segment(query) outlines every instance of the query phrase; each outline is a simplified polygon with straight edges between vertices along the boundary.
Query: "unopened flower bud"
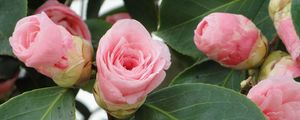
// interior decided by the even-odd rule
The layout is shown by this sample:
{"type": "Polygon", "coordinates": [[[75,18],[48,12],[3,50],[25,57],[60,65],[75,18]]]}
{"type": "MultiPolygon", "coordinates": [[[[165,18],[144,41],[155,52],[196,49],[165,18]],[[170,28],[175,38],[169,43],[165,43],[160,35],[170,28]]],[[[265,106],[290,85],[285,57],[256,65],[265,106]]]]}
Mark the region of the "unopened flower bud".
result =
{"type": "Polygon", "coordinates": [[[281,15],[281,16],[285,14],[285,15],[289,14],[289,11],[287,11],[288,9],[287,10],[286,6],[290,6],[290,2],[292,1],[288,0],[270,0],[269,7],[269,14],[272,20],[273,19],[274,21],[275,17],[275,15],[277,20],[280,15],[280,14],[277,14],[281,12],[281,15]]]}
{"type": "Polygon", "coordinates": [[[291,16],[291,0],[271,0],[269,6],[269,12],[272,19],[273,17],[274,24],[278,34],[292,58],[298,64],[300,64],[300,40],[295,30],[291,16]]]}
{"type": "Polygon", "coordinates": [[[285,53],[280,51],[277,51],[270,54],[270,55],[264,63],[261,69],[259,80],[268,79],[266,78],[277,76],[291,76],[294,78],[299,77],[300,75],[300,68],[295,61],[292,60],[291,56],[289,56],[285,53]]]}
{"type": "Polygon", "coordinates": [[[211,59],[215,60],[217,62],[226,67],[237,69],[247,69],[251,68],[256,67],[262,62],[268,50],[267,41],[266,39],[259,29],[247,18],[241,15],[226,13],[212,13],[204,18],[198,25],[194,33],[194,41],[198,49],[201,51],[211,59]]]}
{"type": "Polygon", "coordinates": [[[259,77],[258,79],[260,80],[265,79],[269,76],[270,72],[274,69],[275,64],[277,64],[284,56],[288,56],[288,54],[284,52],[280,51],[273,51],[275,52],[271,52],[262,65],[260,70],[259,77]]]}

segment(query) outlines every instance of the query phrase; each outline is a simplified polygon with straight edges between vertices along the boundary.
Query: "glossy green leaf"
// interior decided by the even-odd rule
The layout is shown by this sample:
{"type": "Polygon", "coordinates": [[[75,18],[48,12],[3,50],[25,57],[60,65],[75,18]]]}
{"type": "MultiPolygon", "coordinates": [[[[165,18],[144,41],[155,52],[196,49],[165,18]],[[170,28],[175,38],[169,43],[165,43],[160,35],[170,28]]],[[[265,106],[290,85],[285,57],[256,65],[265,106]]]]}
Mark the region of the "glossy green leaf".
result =
{"type": "Polygon", "coordinates": [[[300,35],[300,21],[299,23],[300,19],[300,0],[292,0],[291,11],[291,12],[293,23],[295,27],[296,31],[299,37],[300,35]]]}
{"type": "Polygon", "coordinates": [[[205,61],[196,64],[188,68],[184,71],[179,74],[178,75],[172,82],[170,85],[182,84],[191,83],[204,83],[217,85],[232,89],[238,91],[240,90],[240,83],[241,81],[246,79],[246,76],[245,71],[240,71],[227,68],[224,67],[217,63],[213,61],[205,61]]]}
{"type": "Polygon", "coordinates": [[[258,13],[265,0],[163,0],[161,4],[160,15],[160,25],[159,29],[155,34],[159,36],[165,40],[167,44],[177,51],[183,54],[196,58],[203,56],[203,54],[197,50],[193,42],[194,30],[201,19],[210,13],[215,12],[225,12],[242,14],[251,19],[254,19],[258,13]]]}
{"type": "Polygon", "coordinates": [[[264,116],[257,106],[247,98],[243,95],[228,89],[212,85],[197,83],[199,84],[186,84],[178,85],[166,88],[154,93],[149,95],[144,105],[139,109],[135,115],[136,120],[266,120],[264,116]]]}
{"type": "Polygon", "coordinates": [[[130,14],[132,18],[136,19],[137,20],[143,24],[149,31],[153,31],[157,30],[158,20],[158,16],[157,11],[158,13],[158,8],[156,4],[155,0],[124,0],[125,6],[130,14]]]}
{"type": "Polygon", "coordinates": [[[158,89],[168,86],[173,79],[177,76],[177,74],[184,70],[190,66],[194,63],[196,62],[192,59],[192,58],[181,54],[172,49],[170,49],[171,57],[171,59],[172,63],[170,67],[166,72],[166,76],[164,80],[157,89],[158,89]]]}
{"type": "Polygon", "coordinates": [[[91,33],[92,39],[92,43],[94,48],[97,48],[98,44],[98,43],[100,39],[106,32],[111,26],[112,25],[100,19],[89,19],[85,21],[88,26],[89,29],[91,33]]]}
{"type": "Polygon", "coordinates": [[[268,40],[269,41],[273,40],[273,39],[276,35],[277,34],[272,20],[271,19],[268,12],[268,8],[270,0],[264,0],[263,6],[260,9],[258,13],[253,22],[255,23],[258,28],[259,28],[268,40]]]}
{"type": "Polygon", "coordinates": [[[87,19],[93,18],[97,18],[99,13],[100,8],[102,4],[104,1],[105,0],[88,0],[88,4],[86,13],[87,15],[87,19]]]}
{"type": "Polygon", "coordinates": [[[14,29],[14,27],[17,21],[23,17],[26,16],[27,6],[27,0],[0,0],[0,41],[0,54],[11,55],[12,55],[12,51],[10,46],[8,40],[12,33],[14,29]]]}
{"type": "Polygon", "coordinates": [[[64,88],[56,87],[53,87],[49,88],[37,89],[29,92],[25,92],[25,93],[11,99],[5,103],[0,106],[0,119],[3,120],[75,120],[75,109],[74,100],[75,98],[71,90],[66,89],[64,88]]]}

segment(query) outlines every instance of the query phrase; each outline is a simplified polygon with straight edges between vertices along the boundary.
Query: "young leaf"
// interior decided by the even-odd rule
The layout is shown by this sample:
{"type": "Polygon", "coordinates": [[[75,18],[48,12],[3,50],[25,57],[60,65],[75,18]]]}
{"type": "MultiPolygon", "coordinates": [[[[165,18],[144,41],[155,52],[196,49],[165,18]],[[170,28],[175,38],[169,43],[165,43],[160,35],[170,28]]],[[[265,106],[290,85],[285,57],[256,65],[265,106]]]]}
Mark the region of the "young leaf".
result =
{"type": "Polygon", "coordinates": [[[186,84],[178,85],[166,88],[152,94],[148,96],[147,100],[143,106],[139,109],[135,115],[136,120],[266,120],[264,116],[257,106],[243,95],[228,89],[212,85],[203,84],[197,83],[199,84],[186,84]]]}
{"type": "Polygon", "coordinates": [[[271,19],[268,12],[268,8],[270,0],[264,0],[264,2],[258,13],[253,22],[256,24],[256,25],[261,31],[265,36],[269,42],[270,41],[273,40],[273,39],[276,35],[277,34],[272,20],[271,19]]]}
{"type": "Polygon", "coordinates": [[[0,0],[0,21],[0,54],[5,55],[13,55],[12,52],[11,48],[9,44],[8,39],[11,35],[14,29],[14,27],[17,21],[21,18],[25,16],[26,16],[27,10],[27,0],[0,0]]]}
{"type": "Polygon", "coordinates": [[[193,39],[194,34],[193,30],[194,30],[201,19],[210,13],[215,12],[226,12],[233,13],[242,14],[251,19],[254,19],[263,4],[265,0],[163,0],[161,4],[160,15],[160,24],[159,30],[155,33],[165,40],[167,44],[177,51],[183,54],[196,58],[203,56],[203,54],[197,50],[194,44],[193,39]]]}
{"type": "Polygon", "coordinates": [[[238,91],[240,90],[240,83],[241,81],[246,79],[245,71],[240,71],[227,68],[226,68],[215,62],[211,61],[205,61],[196,64],[188,68],[179,74],[175,78],[170,85],[182,84],[191,83],[205,83],[217,85],[232,89],[238,91]]]}
{"type": "Polygon", "coordinates": [[[158,19],[158,15],[157,14],[158,10],[156,5],[155,0],[124,0],[125,6],[132,17],[137,20],[141,22],[149,31],[153,31],[157,30],[158,19]]]}
{"type": "Polygon", "coordinates": [[[88,0],[87,13],[86,11],[87,15],[87,19],[93,18],[97,18],[98,16],[99,11],[102,4],[104,0],[88,0]]]}
{"type": "Polygon", "coordinates": [[[0,119],[3,120],[75,120],[75,109],[74,100],[75,98],[71,90],[63,88],[57,87],[52,87],[48,88],[38,89],[28,92],[26,92],[14,98],[13,98],[0,106],[0,119]]]}
{"type": "Polygon", "coordinates": [[[291,12],[293,23],[295,27],[296,31],[298,35],[299,37],[300,35],[300,22],[299,24],[300,18],[300,6],[299,8],[300,4],[300,0],[292,0],[291,11],[291,12]]]}
{"type": "Polygon", "coordinates": [[[100,19],[89,19],[85,21],[86,23],[87,24],[92,36],[92,44],[94,48],[97,48],[98,44],[98,43],[100,39],[106,32],[111,26],[112,25],[100,19]]]}

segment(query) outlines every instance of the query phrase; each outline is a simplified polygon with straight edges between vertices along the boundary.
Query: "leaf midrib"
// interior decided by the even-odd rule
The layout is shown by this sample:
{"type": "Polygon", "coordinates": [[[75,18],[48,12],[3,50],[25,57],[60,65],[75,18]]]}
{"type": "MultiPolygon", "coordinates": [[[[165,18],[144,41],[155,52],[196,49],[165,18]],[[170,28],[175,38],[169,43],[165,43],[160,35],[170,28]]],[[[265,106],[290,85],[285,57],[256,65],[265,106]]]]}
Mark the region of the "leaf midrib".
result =
{"type": "Polygon", "coordinates": [[[171,120],[180,120],[178,119],[172,115],[157,107],[153,105],[146,103],[144,105],[150,108],[152,108],[152,109],[161,113],[167,117],[171,120]]]}
{"type": "Polygon", "coordinates": [[[61,93],[59,93],[59,94],[50,105],[49,107],[42,117],[41,120],[45,120],[45,119],[49,114],[50,112],[53,108],[58,102],[62,97],[63,99],[63,95],[66,93],[67,89],[63,89],[61,93]]]}

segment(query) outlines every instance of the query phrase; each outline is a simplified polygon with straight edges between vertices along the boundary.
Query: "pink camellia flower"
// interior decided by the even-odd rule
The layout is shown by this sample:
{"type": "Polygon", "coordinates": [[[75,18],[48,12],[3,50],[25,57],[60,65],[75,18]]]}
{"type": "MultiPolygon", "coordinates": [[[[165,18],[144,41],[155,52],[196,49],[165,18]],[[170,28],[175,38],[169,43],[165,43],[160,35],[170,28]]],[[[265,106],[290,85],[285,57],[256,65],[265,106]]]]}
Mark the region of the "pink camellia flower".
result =
{"type": "Polygon", "coordinates": [[[130,15],[127,13],[123,12],[121,13],[117,13],[110,16],[107,16],[105,20],[106,20],[106,22],[113,24],[119,20],[124,19],[131,19],[130,15]]]}
{"type": "Polygon", "coordinates": [[[78,84],[85,81],[89,78],[91,70],[92,50],[93,50],[90,42],[79,38],[80,37],[74,37],[64,28],[54,23],[50,20],[46,14],[42,13],[23,18],[17,22],[15,29],[12,36],[9,41],[13,49],[13,53],[17,56],[18,59],[25,63],[26,66],[34,68],[41,73],[51,78],[59,85],[63,87],[69,87],[75,84],[78,84]]]}
{"type": "Polygon", "coordinates": [[[297,82],[292,79],[292,75],[285,74],[287,75],[283,76],[274,76],[260,82],[250,90],[247,96],[249,98],[259,106],[259,107],[265,115],[265,117],[269,120],[299,120],[300,116],[300,93],[299,95],[300,87],[300,83],[297,82]]]}
{"type": "Polygon", "coordinates": [[[194,32],[194,42],[199,50],[201,51],[211,59],[215,60],[223,66],[238,69],[246,69],[258,66],[263,60],[267,52],[267,48],[266,39],[259,30],[250,20],[245,17],[241,15],[232,14],[228,13],[213,13],[205,17],[201,21],[194,32]]]}
{"type": "Polygon", "coordinates": [[[271,0],[269,6],[269,11],[270,15],[274,22],[275,27],[279,36],[284,44],[288,52],[289,52],[293,59],[299,66],[300,62],[300,40],[295,30],[291,16],[290,10],[291,8],[291,1],[289,0],[271,0]]]}
{"type": "Polygon", "coordinates": [[[91,40],[91,36],[89,30],[87,26],[81,19],[77,14],[68,7],[60,3],[56,0],[49,0],[45,3],[35,11],[35,14],[42,13],[40,12],[45,12],[50,19],[55,23],[59,25],[61,25],[67,29],[72,35],[76,36],[80,36],[84,38],[86,40],[91,40]]]}
{"type": "Polygon", "coordinates": [[[159,85],[164,79],[166,74],[165,72],[169,67],[171,63],[170,60],[170,54],[167,46],[162,42],[157,40],[153,40],[145,28],[137,21],[129,19],[123,19],[125,20],[120,20],[113,25],[111,29],[107,31],[105,35],[100,39],[99,46],[97,53],[96,60],[98,70],[97,77],[97,81],[94,88],[94,95],[98,104],[114,117],[121,118],[126,118],[136,111],[144,101],[148,93],[149,93],[159,85]]]}

